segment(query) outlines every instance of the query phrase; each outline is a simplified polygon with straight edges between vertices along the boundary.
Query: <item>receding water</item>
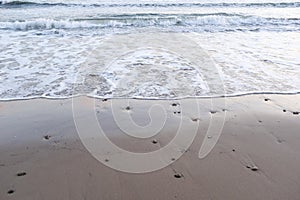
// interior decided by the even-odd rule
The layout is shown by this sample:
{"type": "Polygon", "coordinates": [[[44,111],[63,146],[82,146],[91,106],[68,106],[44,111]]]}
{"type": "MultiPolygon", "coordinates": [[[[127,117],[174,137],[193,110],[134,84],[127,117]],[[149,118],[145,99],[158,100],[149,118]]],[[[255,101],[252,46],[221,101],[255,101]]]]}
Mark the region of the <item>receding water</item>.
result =
{"type": "Polygon", "coordinates": [[[66,1],[52,0],[12,1],[2,0],[0,6],[0,99],[18,99],[39,97],[62,98],[80,94],[101,97],[177,98],[198,96],[231,95],[247,93],[264,92],[294,93],[300,91],[300,2],[284,0],[248,0],[244,2],[212,0],[200,1],[186,0],[180,1],[168,0],[140,1],[74,0],[66,1]],[[198,44],[185,52],[200,52],[212,62],[214,66],[204,63],[194,62],[187,56],[178,54],[173,47],[163,45],[167,39],[184,46],[184,42],[198,44]],[[164,48],[153,48],[151,43],[140,40],[133,40],[141,48],[133,49],[134,44],[118,41],[118,36],[122,36],[122,41],[135,35],[149,37],[149,33],[164,48]],[[204,73],[216,71],[223,86],[221,91],[214,90],[215,81],[204,73]],[[114,53],[122,50],[123,54],[114,53]],[[181,37],[173,37],[174,34],[181,37]],[[160,34],[164,35],[162,40],[160,34]]]}

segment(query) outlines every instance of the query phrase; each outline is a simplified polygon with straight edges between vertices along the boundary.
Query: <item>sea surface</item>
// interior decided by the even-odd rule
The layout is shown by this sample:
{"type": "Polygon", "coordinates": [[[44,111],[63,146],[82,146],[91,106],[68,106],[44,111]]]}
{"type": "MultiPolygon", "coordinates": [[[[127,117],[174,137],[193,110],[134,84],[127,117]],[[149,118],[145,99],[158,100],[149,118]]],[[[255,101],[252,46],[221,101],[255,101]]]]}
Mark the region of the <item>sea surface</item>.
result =
{"type": "Polygon", "coordinates": [[[39,98],[67,98],[79,95],[85,95],[102,98],[150,98],[167,99],[191,97],[228,96],[252,93],[300,93],[300,2],[288,0],[247,0],[243,1],[199,0],[139,0],[36,0],[22,1],[0,0],[0,100],[39,98]]]}

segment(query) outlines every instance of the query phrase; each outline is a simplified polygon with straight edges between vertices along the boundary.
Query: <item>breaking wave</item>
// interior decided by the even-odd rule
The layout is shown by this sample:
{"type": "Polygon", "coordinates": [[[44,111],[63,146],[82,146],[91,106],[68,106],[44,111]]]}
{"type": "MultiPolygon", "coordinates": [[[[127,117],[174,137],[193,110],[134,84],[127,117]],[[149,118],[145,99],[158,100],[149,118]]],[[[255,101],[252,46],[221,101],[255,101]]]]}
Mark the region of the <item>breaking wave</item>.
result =
{"type": "Polygon", "coordinates": [[[68,20],[40,19],[25,21],[18,21],[0,22],[0,29],[5,30],[15,30],[19,31],[38,30],[63,29],[90,29],[109,28],[114,27],[118,28],[131,27],[147,27],[151,26],[166,27],[170,27],[174,26],[178,27],[182,26],[183,27],[195,28],[199,27],[206,31],[215,30],[222,28],[226,30],[247,30],[255,28],[274,27],[279,27],[282,29],[286,28],[294,30],[298,28],[299,30],[300,19],[296,18],[266,18],[255,16],[245,16],[233,14],[232,15],[224,13],[214,13],[212,14],[183,14],[179,15],[165,14],[155,14],[113,15],[94,18],[88,18],[68,20]]]}

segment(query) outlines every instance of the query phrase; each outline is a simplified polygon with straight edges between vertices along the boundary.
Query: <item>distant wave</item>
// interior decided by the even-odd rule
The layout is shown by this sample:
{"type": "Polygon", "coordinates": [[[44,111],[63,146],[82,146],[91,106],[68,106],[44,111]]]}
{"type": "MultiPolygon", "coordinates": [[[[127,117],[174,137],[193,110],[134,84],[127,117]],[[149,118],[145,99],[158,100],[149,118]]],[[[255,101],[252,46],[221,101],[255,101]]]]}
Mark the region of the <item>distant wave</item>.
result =
{"type": "Polygon", "coordinates": [[[231,30],[238,30],[242,28],[246,29],[249,28],[254,29],[252,28],[277,27],[284,29],[284,27],[289,28],[293,27],[296,28],[300,25],[300,18],[266,18],[255,16],[246,16],[234,14],[220,13],[213,13],[211,14],[183,14],[179,15],[167,14],[138,14],[110,15],[94,18],[88,18],[69,20],[38,19],[30,21],[18,21],[0,22],[0,30],[14,30],[18,31],[39,30],[64,29],[96,29],[116,27],[116,28],[137,27],[147,27],[151,26],[164,27],[170,27],[174,26],[179,27],[199,27],[205,28],[209,31],[220,27],[227,28],[231,30]]]}
{"type": "Polygon", "coordinates": [[[58,3],[41,3],[26,1],[0,1],[0,8],[2,7],[6,8],[4,7],[16,7],[21,6],[19,7],[23,6],[21,7],[28,6],[73,6],[71,5],[76,6],[76,5],[78,6],[82,4],[74,4],[58,3]]]}
{"type": "Polygon", "coordinates": [[[36,6],[36,7],[59,6],[79,6],[88,7],[86,6],[93,7],[277,7],[281,8],[294,7],[300,7],[300,2],[292,2],[266,3],[138,3],[130,4],[126,3],[122,4],[123,3],[117,4],[98,4],[76,3],[67,3],[63,2],[59,3],[41,3],[30,1],[0,1],[0,8],[13,7],[36,6]]]}
{"type": "Polygon", "coordinates": [[[15,30],[23,31],[34,30],[41,30],[60,29],[67,29],[86,28],[90,28],[94,25],[81,21],[83,22],[72,21],[68,20],[63,20],[43,19],[36,19],[38,20],[26,21],[4,22],[0,22],[0,29],[15,30]]]}

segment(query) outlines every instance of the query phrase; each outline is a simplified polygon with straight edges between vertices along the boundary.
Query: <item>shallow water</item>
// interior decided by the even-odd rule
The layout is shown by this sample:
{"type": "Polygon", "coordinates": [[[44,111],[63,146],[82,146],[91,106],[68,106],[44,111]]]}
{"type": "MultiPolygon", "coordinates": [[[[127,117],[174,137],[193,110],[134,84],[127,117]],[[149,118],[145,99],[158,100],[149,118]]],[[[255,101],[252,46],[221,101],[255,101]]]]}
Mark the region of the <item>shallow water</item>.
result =
{"type": "Polygon", "coordinates": [[[42,1],[34,0],[29,2],[3,1],[0,6],[0,99],[17,99],[37,97],[62,98],[80,94],[101,97],[177,98],[195,96],[200,97],[207,96],[265,92],[276,92],[283,93],[300,92],[300,2],[281,0],[260,1],[256,0],[243,2],[210,0],[206,1],[140,1],[82,1],[78,0],[66,1],[42,1]],[[181,52],[181,47],[187,51],[181,52]],[[206,61],[198,57],[205,57],[206,61]],[[177,46],[171,45],[177,42],[177,46]]]}

